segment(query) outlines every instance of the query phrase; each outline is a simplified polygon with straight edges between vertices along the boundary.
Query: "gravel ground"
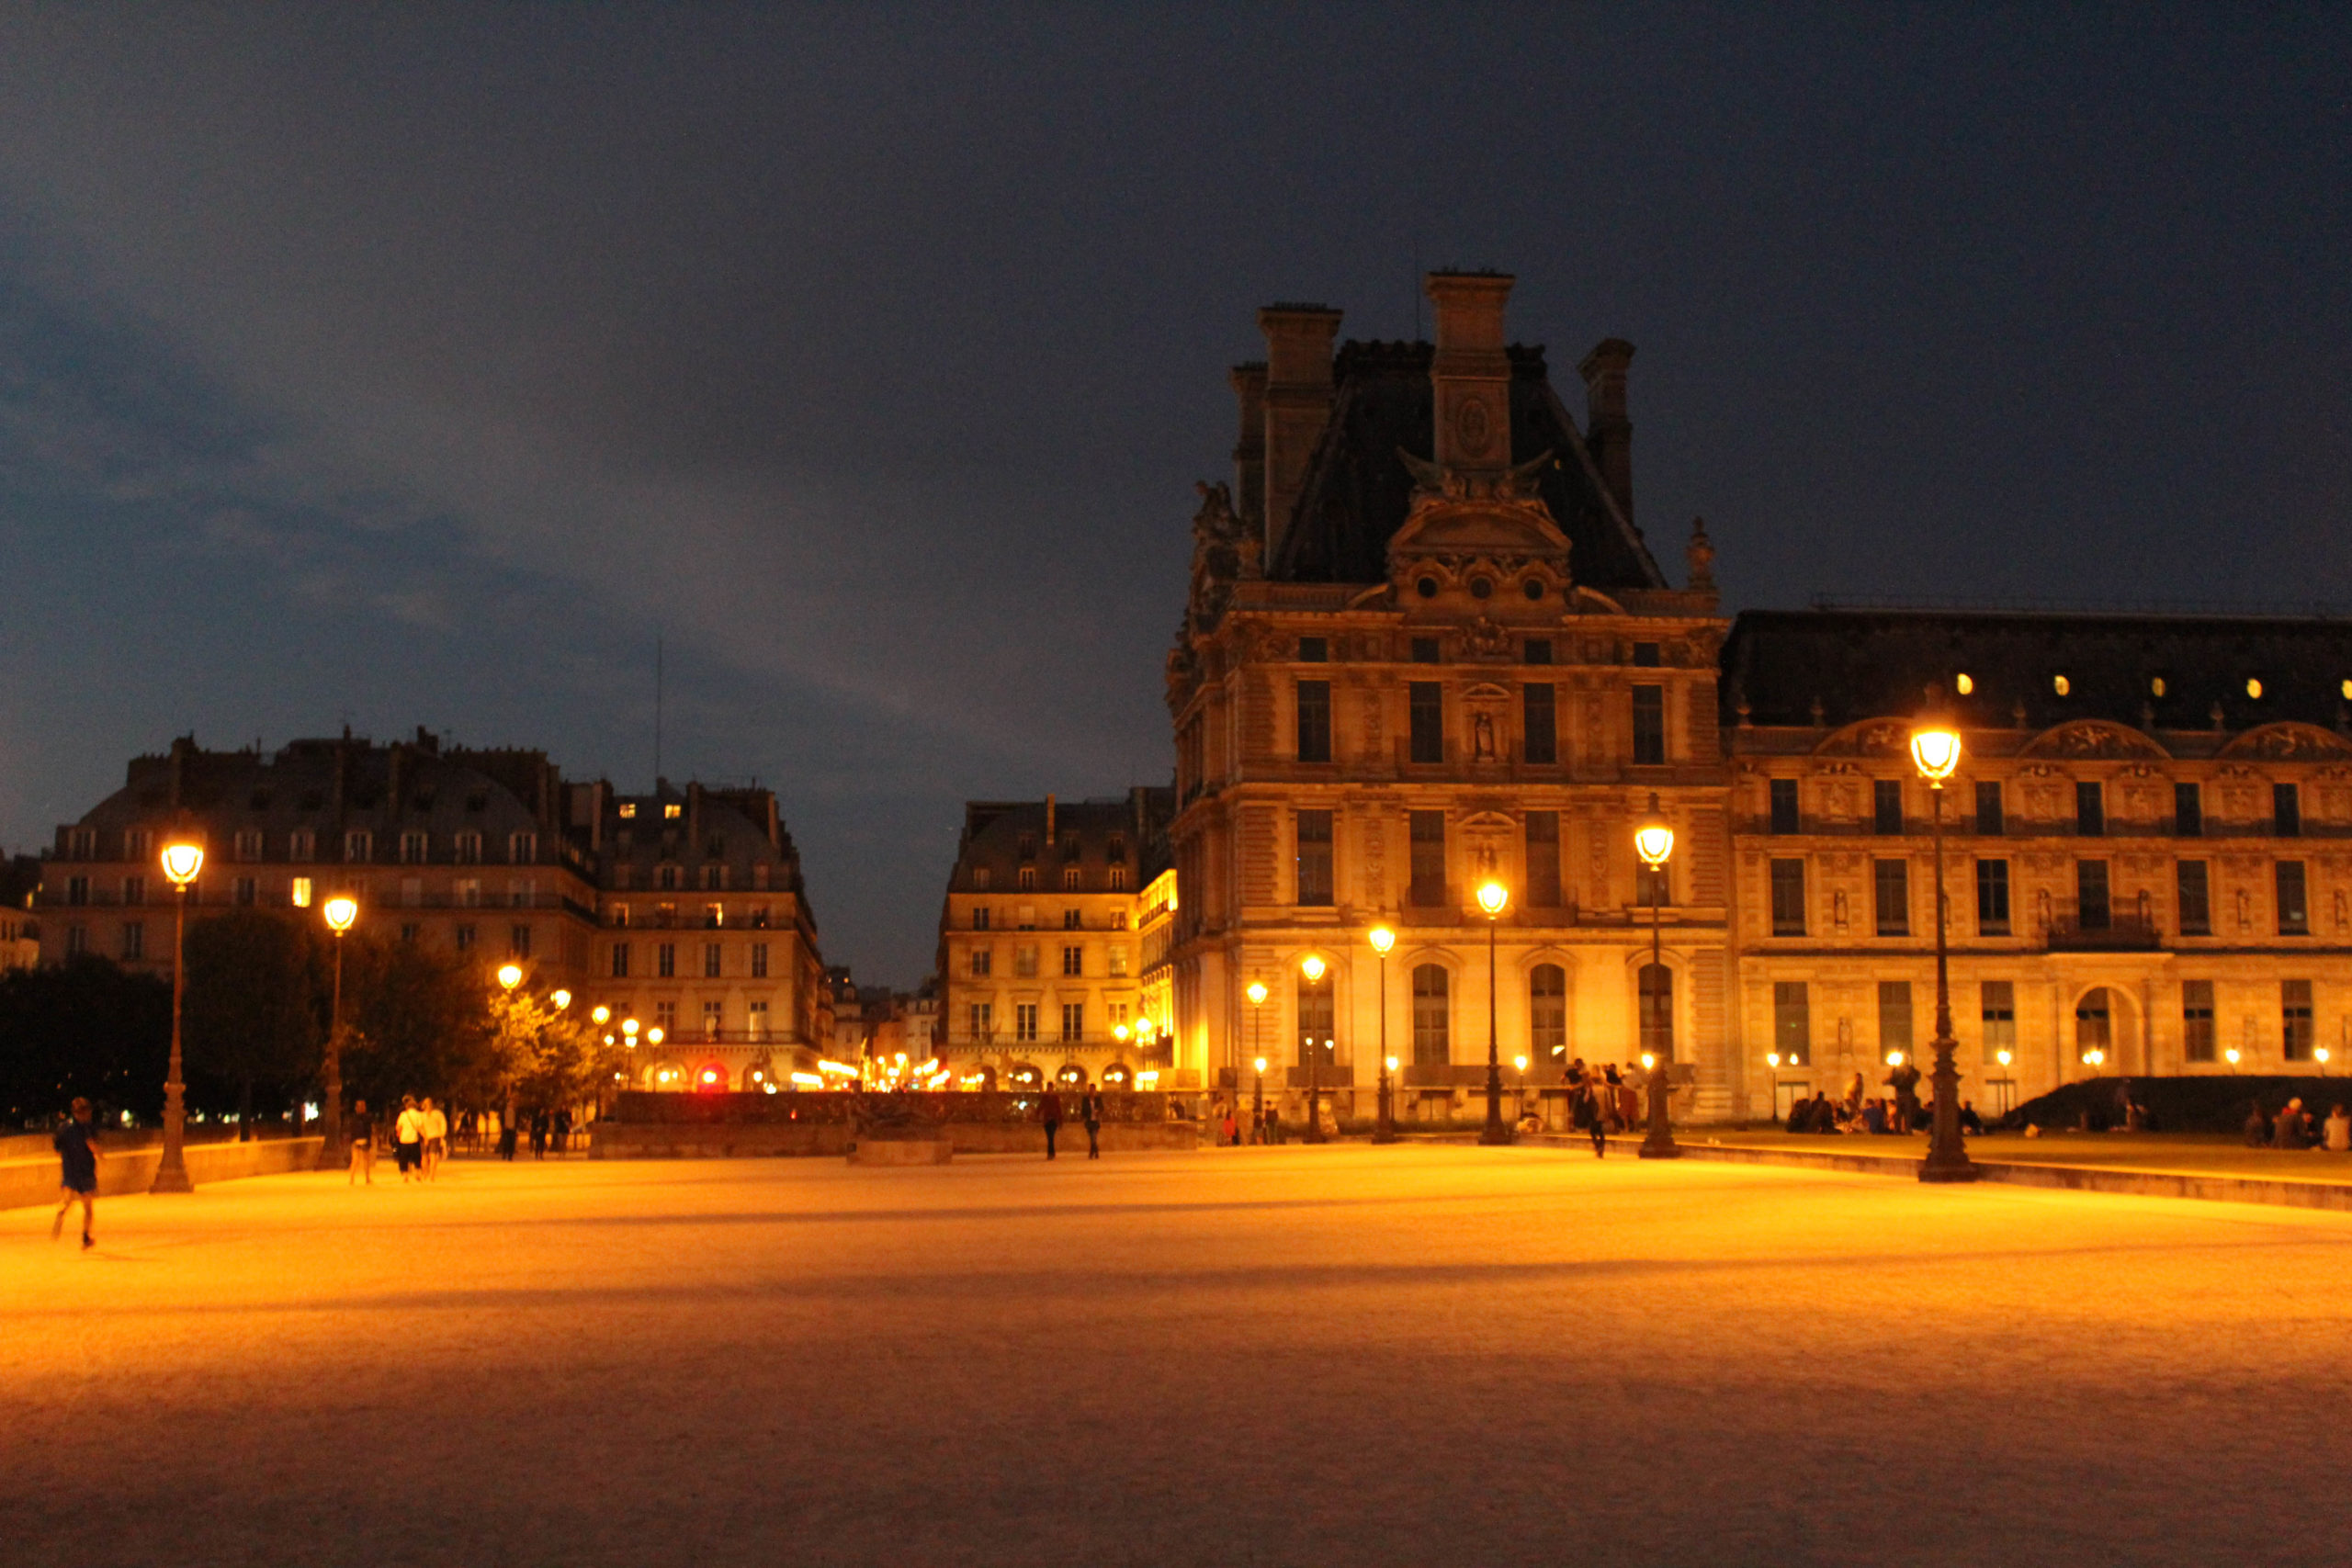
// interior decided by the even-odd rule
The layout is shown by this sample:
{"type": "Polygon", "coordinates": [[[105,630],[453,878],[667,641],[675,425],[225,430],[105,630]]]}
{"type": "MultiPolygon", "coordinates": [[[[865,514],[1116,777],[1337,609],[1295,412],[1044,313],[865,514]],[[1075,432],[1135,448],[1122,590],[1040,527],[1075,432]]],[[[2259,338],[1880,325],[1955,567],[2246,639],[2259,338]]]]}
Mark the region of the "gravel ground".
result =
{"type": "Polygon", "coordinates": [[[2342,1477],[2352,1456],[2352,1216],[1704,1164],[1600,1163],[1554,1150],[1356,1146],[1208,1151],[1055,1163],[1004,1157],[895,1171],[815,1161],[457,1164],[431,1189],[294,1175],[102,1203],[96,1252],[48,1241],[46,1212],[12,1212],[0,1234],[0,1561],[8,1563],[727,1564],[741,1563],[2280,1563],[2343,1560],[2342,1477]]]}

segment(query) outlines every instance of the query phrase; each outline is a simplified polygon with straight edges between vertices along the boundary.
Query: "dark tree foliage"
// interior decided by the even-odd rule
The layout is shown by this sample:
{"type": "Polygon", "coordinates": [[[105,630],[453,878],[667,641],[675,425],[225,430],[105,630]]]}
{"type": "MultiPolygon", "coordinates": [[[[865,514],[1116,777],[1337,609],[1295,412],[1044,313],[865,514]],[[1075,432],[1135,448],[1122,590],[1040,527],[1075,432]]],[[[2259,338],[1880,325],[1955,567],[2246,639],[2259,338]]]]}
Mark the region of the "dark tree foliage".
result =
{"type": "Polygon", "coordinates": [[[126,1110],[150,1122],[160,1116],[168,1051],[171,988],[168,980],[130,973],[104,958],[83,955],[59,965],[0,974],[0,1120],[12,1126],[48,1125],[77,1095],[91,1099],[102,1122],[126,1110]]]}
{"type": "Polygon", "coordinates": [[[260,909],[235,909],[194,921],[187,931],[183,1042],[193,1107],[221,1110],[220,1089],[233,1089],[243,1125],[250,1127],[257,1089],[269,1108],[281,1107],[316,1080],[324,1030],[322,944],[307,922],[260,909]]]}
{"type": "Polygon", "coordinates": [[[449,1102],[480,1106],[492,1103],[492,1029],[489,998],[477,966],[455,953],[436,953],[421,946],[356,931],[345,939],[343,1076],[346,1095],[367,1099],[374,1114],[386,1113],[403,1094],[431,1094],[449,1102]]]}

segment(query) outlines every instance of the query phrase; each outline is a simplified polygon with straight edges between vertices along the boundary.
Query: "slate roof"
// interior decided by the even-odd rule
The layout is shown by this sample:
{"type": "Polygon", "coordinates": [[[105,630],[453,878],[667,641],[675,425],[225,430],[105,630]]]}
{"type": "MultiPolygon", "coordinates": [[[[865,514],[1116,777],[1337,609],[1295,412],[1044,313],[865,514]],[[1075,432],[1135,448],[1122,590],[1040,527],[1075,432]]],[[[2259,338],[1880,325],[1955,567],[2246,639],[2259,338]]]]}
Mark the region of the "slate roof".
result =
{"type": "MultiPolygon", "coordinates": [[[[1413,481],[1396,454],[1399,446],[1426,460],[1434,454],[1431,344],[1348,341],[1340,346],[1334,364],[1334,400],[1329,422],[1315,453],[1289,528],[1267,574],[1277,581],[1376,583],[1387,580],[1385,547],[1409,511],[1413,481]]],[[[1549,382],[1542,345],[1511,345],[1511,450],[1514,462],[1526,462],[1548,448],[1558,459],[1541,478],[1542,497],[1571,542],[1570,570],[1576,581],[1605,591],[1668,586],[1637,530],[1621,515],[1599,480],[1577,425],[1549,382]]]]}
{"type": "Polygon", "coordinates": [[[1137,892],[1165,865],[1165,826],[1172,813],[1173,791],[1163,786],[1138,789],[1126,797],[1056,802],[1054,842],[1046,842],[1045,801],[967,802],[967,822],[950,886],[956,893],[977,890],[976,870],[988,869],[989,892],[1017,891],[1019,868],[1026,863],[1038,867],[1036,893],[1110,891],[1108,873],[1114,839],[1122,852],[1117,861],[1128,868],[1125,892],[1137,892]],[[1063,888],[1063,867],[1074,863],[1080,868],[1079,888],[1063,888]]]}
{"type": "Polygon", "coordinates": [[[2070,719],[2095,717],[2143,728],[2211,729],[2216,703],[2229,730],[2290,719],[2333,728],[2346,719],[2344,682],[2352,679],[2352,621],[2307,618],[1946,611],[1752,611],[1738,615],[1723,650],[1720,697],[1724,723],[1736,725],[1743,700],[1756,726],[1807,726],[1817,697],[1826,726],[1917,712],[1931,683],[1939,687],[1964,724],[2012,728],[2022,702],[2025,728],[2039,730],[2070,719]],[[1956,694],[1962,672],[1972,680],[1971,694],[1956,694]],[[2248,680],[2260,682],[2261,696],[2248,695],[2248,680]]]}

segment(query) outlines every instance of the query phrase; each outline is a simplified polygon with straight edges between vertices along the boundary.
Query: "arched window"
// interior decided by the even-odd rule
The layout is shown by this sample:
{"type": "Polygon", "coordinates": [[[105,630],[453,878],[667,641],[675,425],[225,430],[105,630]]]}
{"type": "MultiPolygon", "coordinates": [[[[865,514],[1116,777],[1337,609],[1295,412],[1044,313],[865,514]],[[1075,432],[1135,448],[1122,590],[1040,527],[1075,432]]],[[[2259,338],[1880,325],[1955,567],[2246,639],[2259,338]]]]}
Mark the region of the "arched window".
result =
{"type": "Polygon", "coordinates": [[[1538,1066],[1565,1066],[1566,1043],[1566,975],[1560,965],[1546,964],[1537,965],[1529,975],[1530,1004],[1531,1062],[1538,1066]]]}
{"type": "Polygon", "coordinates": [[[2096,987],[2086,993],[2076,1006],[2077,1044],[2078,1060],[2086,1057],[2092,1052],[2109,1053],[2111,1037],[2110,1003],[2106,987],[2096,987]]]}
{"type": "Polygon", "coordinates": [[[1450,1061],[1449,975],[1443,967],[1431,963],[1417,966],[1413,973],[1414,1065],[1443,1065],[1450,1061]]]}
{"type": "Polygon", "coordinates": [[[1639,1032],[1642,1050],[1669,1060],[1673,1054],[1673,986],[1671,970],[1661,964],[1652,964],[1642,966],[1639,977],[1639,1032]]]}
{"type": "Polygon", "coordinates": [[[1310,981],[1303,972],[1296,976],[1297,1062],[1301,1066],[1318,1059],[1322,1066],[1331,1066],[1335,1060],[1334,1001],[1333,998],[1334,972],[1326,966],[1319,979],[1310,981]]]}

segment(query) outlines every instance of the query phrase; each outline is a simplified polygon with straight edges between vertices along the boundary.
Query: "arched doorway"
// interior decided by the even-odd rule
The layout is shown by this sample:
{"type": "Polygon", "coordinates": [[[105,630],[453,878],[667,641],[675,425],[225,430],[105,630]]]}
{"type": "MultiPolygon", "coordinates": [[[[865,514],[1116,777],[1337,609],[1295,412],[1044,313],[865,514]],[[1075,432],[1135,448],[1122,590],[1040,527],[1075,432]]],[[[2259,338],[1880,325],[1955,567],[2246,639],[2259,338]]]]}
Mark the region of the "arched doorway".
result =
{"type": "Polygon", "coordinates": [[[1133,1088],[1134,1076],[1133,1069],[1124,1062],[1115,1062],[1104,1068],[1102,1076],[1103,1086],[1107,1089],[1114,1090],[1126,1090],[1133,1088]]]}
{"type": "Polygon", "coordinates": [[[1016,1064],[1011,1068],[1008,1077],[1009,1084],[1015,1089],[1035,1089],[1043,1085],[1043,1075],[1040,1069],[1033,1064],[1024,1062],[1016,1064]]]}
{"type": "Polygon", "coordinates": [[[1638,976],[1640,1050],[1666,1061],[1674,1055],[1673,999],[1672,970],[1659,963],[1643,964],[1638,976]]]}
{"type": "Polygon", "coordinates": [[[1326,965],[1313,980],[1302,972],[1296,977],[1297,1062],[1302,1067],[1316,1060],[1327,1069],[1335,1062],[1334,971],[1326,965]]]}
{"type": "Polygon", "coordinates": [[[2113,1003],[2108,987],[2091,987],[2078,999],[2075,1009],[2076,1061],[2094,1074],[2103,1073],[2117,1063],[2114,1047],[2113,1003]]]}

